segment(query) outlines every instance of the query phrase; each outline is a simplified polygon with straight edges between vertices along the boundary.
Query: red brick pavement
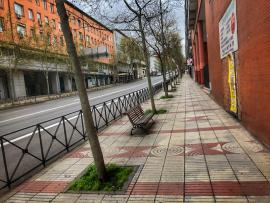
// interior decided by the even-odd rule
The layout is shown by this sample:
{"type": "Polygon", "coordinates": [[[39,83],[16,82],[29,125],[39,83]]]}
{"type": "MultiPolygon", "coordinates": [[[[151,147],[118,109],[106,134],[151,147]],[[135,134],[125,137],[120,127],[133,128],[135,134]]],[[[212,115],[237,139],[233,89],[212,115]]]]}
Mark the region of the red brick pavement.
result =
{"type": "Polygon", "coordinates": [[[39,193],[37,192],[46,193],[56,193],[63,192],[68,185],[70,183],[66,181],[27,181],[15,189],[18,192],[34,192],[39,193]]]}
{"type": "MultiPolygon", "coordinates": [[[[133,187],[131,194],[136,195],[174,195],[197,196],[244,196],[242,195],[251,196],[259,196],[270,195],[270,183],[266,181],[243,182],[231,181],[217,181],[213,182],[185,182],[187,183],[179,182],[159,182],[161,183],[153,182],[137,182],[133,187]]],[[[128,193],[130,193],[131,187],[128,193]]]]}

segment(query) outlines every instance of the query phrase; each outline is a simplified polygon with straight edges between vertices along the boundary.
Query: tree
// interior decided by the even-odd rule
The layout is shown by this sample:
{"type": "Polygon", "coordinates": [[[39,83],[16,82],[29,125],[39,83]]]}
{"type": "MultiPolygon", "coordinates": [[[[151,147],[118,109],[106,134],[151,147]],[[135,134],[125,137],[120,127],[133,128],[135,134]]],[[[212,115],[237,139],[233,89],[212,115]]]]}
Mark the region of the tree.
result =
{"type": "MultiPolygon", "coordinates": [[[[146,16],[145,9],[148,7],[155,8],[151,6],[157,1],[155,0],[143,0],[141,1],[137,0],[133,1],[123,0],[114,0],[110,1],[104,0],[89,0],[88,2],[90,6],[94,4],[99,5],[103,5],[100,7],[105,7],[109,9],[104,13],[103,17],[115,25],[118,25],[124,28],[119,30],[128,30],[132,31],[136,33],[140,43],[140,45],[143,51],[143,58],[146,65],[146,73],[149,92],[152,110],[155,114],[156,110],[154,99],[152,83],[150,76],[150,60],[149,55],[150,57],[149,51],[146,40],[145,20],[146,16]],[[111,11],[113,11],[113,15],[109,15],[111,11]]],[[[157,14],[152,14],[155,15],[157,14]]]]}
{"type": "Polygon", "coordinates": [[[0,41],[0,49],[1,54],[0,61],[0,66],[4,66],[4,68],[8,68],[9,85],[9,90],[12,103],[14,102],[14,101],[17,97],[15,90],[14,77],[13,79],[14,74],[17,69],[18,66],[21,65],[25,64],[28,60],[24,57],[25,50],[26,52],[25,47],[31,43],[31,39],[25,37],[25,33],[18,33],[16,29],[16,24],[12,22],[11,23],[10,13],[7,13],[4,24],[7,25],[11,25],[4,27],[5,31],[3,36],[2,37],[3,41],[0,41]]]}
{"type": "MultiPolygon", "coordinates": [[[[182,1],[168,0],[167,1],[157,0],[156,10],[158,10],[158,16],[154,18],[147,18],[148,24],[148,44],[159,58],[160,59],[162,72],[164,82],[165,84],[166,78],[166,73],[168,69],[170,77],[170,83],[173,88],[172,77],[172,58],[168,48],[169,44],[170,36],[177,33],[176,21],[172,11],[176,7],[181,5],[182,1]]],[[[168,94],[168,88],[166,84],[164,86],[165,96],[169,95],[168,94]]],[[[151,13],[153,9],[149,9],[147,12],[151,13]]],[[[175,50],[172,50],[172,54],[173,52],[175,50]]],[[[181,55],[178,56],[181,57],[181,55]]]]}
{"type": "Polygon", "coordinates": [[[167,50],[170,60],[170,62],[173,68],[178,70],[178,71],[180,75],[183,71],[184,58],[182,48],[181,39],[178,33],[170,33],[172,34],[168,35],[168,41],[167,50]]]}
{"type": "Polygon", "coordinates": [[[81,104],[84,118],[87,136],[88,136],[93,156],[98,176],[101,181],[105,181],[106,177],[106,170],[103,156],[102,152],[93,120],[92,116],[89,102],[86,90],[82,72],[80,62],[77,53],[76,49],[70,29],[69,25],[68,16],[66,12],[65,5],[65,0],[56,0],[56,5],[58,14],[60,18],[61,25],[65,40],[68,54],[70,58],[74,72],[75,80],[78,91],[81,104]]]}
{"type": "Polygon", "coordinates": [[[48,55],[50,52],[51,41],[51,37],[52,29],[49,24],[47,26],[47,23],[44,27],[43,32],[40,37],[36,39],[37,44],[42,51],[41,56],[40,54],[41,67],[45,77],[46,81],[47,93],[48,98],[50,94],[49,77],[49,72],[48,59],[48,55]]]}
{"type": "MultiPolygon", "coordinates": [[[[135,64],[139,61],[142,61],[144,58],[143,52],[140,46],[139,47],[139,42],[137,41],[133,38],[122,38],[121,42],[120,43],[120,51],[118,57],[120,61],[124,61],[128,63],[133,67],[130,68],[133,68],[135,64]]],[[[133,74],[135,74],[134,71],[133,74]]]]}
{"type": "MultiPolygon", "coordinates": [[[[159,0],[157,9],[159,14],[158,16],[154,18],[150,18],[146,19],[147,21],[148,34],[148,38],[147,42],[154,52],[158,57],[160,61],[161,68],[161,72],[163,77],[163,84],[165,96],[168,97],[168,88],[166,80],[166,74],[167,70],[166,65],[166,48],[165,50],[166,45],[166,41],[165,32],[171,29],[173,24],[171,26],[171,22],[165,21],[164,23],[164,14],[168,11],[164,8],[163,1],[159,0]]],[[[151,12],[151,9],[150,11],[147,12],[151,12]]]]}

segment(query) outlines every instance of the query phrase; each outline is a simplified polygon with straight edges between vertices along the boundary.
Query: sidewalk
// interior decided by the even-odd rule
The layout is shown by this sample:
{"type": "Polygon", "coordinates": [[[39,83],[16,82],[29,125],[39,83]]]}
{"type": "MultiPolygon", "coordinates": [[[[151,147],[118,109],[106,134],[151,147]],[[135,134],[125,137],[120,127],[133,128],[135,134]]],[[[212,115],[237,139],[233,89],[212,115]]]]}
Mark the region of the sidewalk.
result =
{"type": "MultiPolygon", "coordinates": [[[[93,160],[89,147],[87,143],[78,148],[45,169],[31,179],[16,188],[6,196],[8,202],[130,202],[264,202],[270,202],[270,153],[258,142],[236,121],[220,107],[187,76],[184,76],[180,85],[173,94],[174,98],[167,100],[158,100],[161,93],[156,98],[156,106],[168,110],[167,114],[154,116],[155,124],[151,130],[151,134],[144,136],[129,136],[131,126],[126,116],[114,123],[99,135],[106,163],[110,162],[125,165],[136,165],[140,166],[128,189],[122,194],[113,195],[105,194],[86,194],[64,193],[65,189],[69,183],[89,165],[93,160]]],[[[150,107],[150,102],[143,105],[145,110],[150,107]]]]}

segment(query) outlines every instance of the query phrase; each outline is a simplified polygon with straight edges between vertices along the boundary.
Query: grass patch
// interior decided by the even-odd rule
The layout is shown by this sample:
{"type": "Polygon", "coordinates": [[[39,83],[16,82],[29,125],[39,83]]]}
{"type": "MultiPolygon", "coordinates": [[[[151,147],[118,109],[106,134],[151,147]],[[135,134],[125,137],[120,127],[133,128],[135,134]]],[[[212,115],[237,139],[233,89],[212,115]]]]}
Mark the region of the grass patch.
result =
{"type": "Polygon", "coordinates": [[[164,95],[160,97],[160,99],[164,99],[173,98],[173,95],[170,95],[166,96],[164,95]]]}
{"type": "Polygon", "coordinates": [[[123,167],[121,165],[121,167],[114,164],[109,164],[106,166],[107,174],[107,179],[105,182],[101,182],[98,178],[96,170],[96,167],[93,165],[89,166],[89,167],[84,175],[80,178],[74,181],[69,188],[68,191],[105,191],[109,192],[121,190],[124,184],[128,179],[133,170],[133,167],[127,167],[129,166],[123,167]]]}
{"type": "MultiPolygon", "coordinates": [[[[155,114],[164,114],[168,111],[167,110],[163,109],[158,109],[155,114]]],[[[149,114],[153,112],[152,109],[146,109],[148,110],[144,111],[145,114],[149,114]]]]}

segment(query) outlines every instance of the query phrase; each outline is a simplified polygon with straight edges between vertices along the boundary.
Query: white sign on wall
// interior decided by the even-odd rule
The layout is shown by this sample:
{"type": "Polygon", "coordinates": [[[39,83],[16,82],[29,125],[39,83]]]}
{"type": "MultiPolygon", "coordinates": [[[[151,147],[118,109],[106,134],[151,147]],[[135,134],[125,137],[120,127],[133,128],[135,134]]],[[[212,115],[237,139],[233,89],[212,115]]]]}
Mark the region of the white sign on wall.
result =
{"type": "Polygon", "coordinates": [[[220,48],[220,53],[221,59],[222,59],[228,55],[228,54],[238,50],[238,46],[237,29],[237,25],[236,6],[236,0],[232,0],[230,4],[225,13],[221,19],[219,23],[219,28],[220,48]]]}

